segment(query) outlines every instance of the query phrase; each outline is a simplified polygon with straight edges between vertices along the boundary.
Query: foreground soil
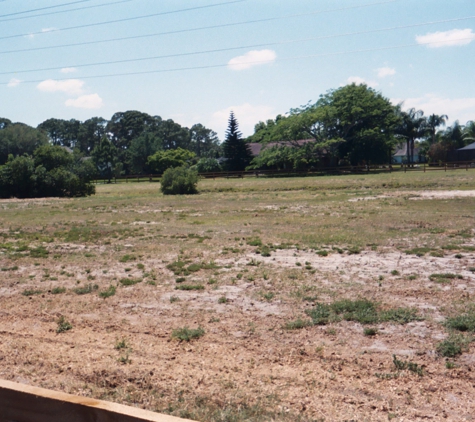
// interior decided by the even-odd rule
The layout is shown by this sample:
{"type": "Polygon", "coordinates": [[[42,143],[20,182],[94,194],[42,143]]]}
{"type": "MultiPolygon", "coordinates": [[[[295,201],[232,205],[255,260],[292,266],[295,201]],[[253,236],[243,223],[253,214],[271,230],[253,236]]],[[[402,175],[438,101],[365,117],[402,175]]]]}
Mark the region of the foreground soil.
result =
{"type": "Polygon", "coordinates": [[[470,311],[475,293],[475,263],[474,200],[469,193],[406,191],[343,192],[333,197],[329,190],[323,199],[303,190],[289,191],[279,198],[272,193],[210,193],[199,199],[159,199],[144,194],[138,197],[107,193],[106,188],[94,198],[73,200],[3,201],[0,267],[0,378],[200,420],[235,421],[299,420],[303,421],[364,420],[370,421],[475,420],[475,349],[468,336],[461,355],[444,359],[437,346],[451,334],[443,324],[448,316],[470,311]],[[314,325],[306,312],[321,303],[329,304],[342,299],[366,299],[383,309],[411,308],[419,317],[407,323],[375,322],[370,325],[342,319],[314,325]],[[323,225],[344,225],[351,237],[327,240],[323,225]],[[202,336],[188,341],[176,338],[176,329],[203,329],[202,336]],[[371,225],[379,221],[386,236],[375,233],[371,243],[371,225]],[[358,229],[370,233],[358,244],[358,229]],[[433,274],[454,274],[440,282],[433,274]]]}

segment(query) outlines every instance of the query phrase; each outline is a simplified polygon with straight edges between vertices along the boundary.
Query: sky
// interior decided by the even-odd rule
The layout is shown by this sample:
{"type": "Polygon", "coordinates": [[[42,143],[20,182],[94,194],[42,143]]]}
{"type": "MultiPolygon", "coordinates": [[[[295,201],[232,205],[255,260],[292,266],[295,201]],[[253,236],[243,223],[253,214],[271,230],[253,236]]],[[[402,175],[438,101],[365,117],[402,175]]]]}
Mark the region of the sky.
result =
{"type": "Polygon", "coordinates": [[[101,0],[0,0],[0,117],[35,126],[50,118],[86,120],[97,115],[109,120],[116,111],[136,110],[173,120],[187,127],[200,123],[214,130],[223,139],[230,111],[234,111],[244,137],[252,134],[256,123],[287,113],[290,109],[318,100],[319,96],[350,83],[366,83],[396,104],[404,101],[404,108],[414,107],[425,112],[448,115],[450,124],[457,120],[462,124],[475,119],[475,0],[101,0]]]}

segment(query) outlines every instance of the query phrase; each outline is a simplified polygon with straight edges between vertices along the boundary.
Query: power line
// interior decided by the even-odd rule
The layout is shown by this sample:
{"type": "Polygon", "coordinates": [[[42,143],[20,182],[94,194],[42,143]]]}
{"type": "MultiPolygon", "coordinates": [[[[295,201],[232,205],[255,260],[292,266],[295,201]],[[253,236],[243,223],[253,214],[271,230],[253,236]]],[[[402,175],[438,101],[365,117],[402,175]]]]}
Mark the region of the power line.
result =
{"type": "Polygon", "coordinates": [[[336,34],[307,38],[266,43],[255,44],[224,48],[172,54],[131,59],[124,59],[91,63],[42,68],[4,72],[0,72],[0,75],[25,73],[29,73],[42,71],[57,70],[64,68],[75,68],[96,66],[152,60],[168,58],[207,54],[253,48],[266,47],[289,44],[329,39],[350,36],[365,35],[389,31],[419,27],[465,20],[475,19],[475,15],[468,17],[449,19],[437,21],[433,21],[415,24],[382,28],[370,30],[336,34]]]}
{"type": "Polygon", "coordinates": [[[401,0],[389,0],[377,3],[372,3],[356,6],[334,9],[329,9],[321,11],[316,11],[308,13],[294,14],[271,18],[266,18],[257,20],[243,21],[235,23],[224,24],[202,27],[173,31],[164,32],[133,36],[113,38],[109,39],[66,44],[51,46],[12,50],[0,51],[0,54],[6,54],[27,52],[53,49],[60,48],[81,46],[128,40],[148,38],[158,36],[197,31],[227,27],[237,26],[249,24],[265,22],[312,15],[337,11],[346,10],[390,3],[392,3],[401,0]]]}
{"type": "MultiPolygon", "coordinates": [[[[118,1],[113,2],[96,5],[81,7],[77,8],[51,12],[43,13],[34,15],[18,17],[7,19],[1,19],[0,22],[4,22],[11,21],[20,20],[38,17],[50,15],[66,13],[83,10],[109,6],[121,3],[129,2],[135,0],[122,0],[118,1]]],[[[0,0],[0,1],[7,1],[5,0],[0,0]]]]}
{"type": "MultiPolygon", "coordinates": [[[[310,55],[298,56],[284,58],[280,58],[279,61],[288,61],[335,56],[349,54],[383,51],[426,45],[448,43],[454,42],[451,40],[447,40],[445,41],[439,41],[415,43],[366,49],[350,50],[335,52],[310,55]]],[[[222,64],[195,66],[176,68],[150,70],[148,71],[140,71],[97,75],[80,77],[82,79],[93,79],[108,78],[126,76],[132,76],[152,74],[178,72],[178,71],[199,70],[228,67],[228,63],[222,64]]],[[[271,60],[262,60],[260,61],[252,61],[239,63],[242,65],[253,65],[271,63],[271,60]]],[[[18,83],[26,84],[39,83],[44,81],[44,79],[20,81],[18,83]]],[[[473,36],[464,38],[457,39],[456,41],[473,40],[473,36]]],[[[64,81],[71,80],[71,78],[58,78],[54,81],[64,81]]],[[[10,82],[2,82],[0,86],[5,86],[10,84],[10,82]]]]}
{"type": "MultiPolygon", "coordinates": [[[[50,33],[53,32],[73,30],[99,26],[111,24],[154,17],[190,11],[215,7],[237,3],[244,2],[248,0],[232,0],[227,2],[208,5],[175,10],[174,11],[162,12],[121,19],[100,22],[89,24],[80,25],[62,28],[53,28],[46,32],[50,33]]],[[[39,31],[41,32],[26,33],[7,36],[0,37],[0,40],[7,39],[17,38],[21,37],[30,36],[40,35],[46,33],[43,31],[39,31]]],[[[81,0],[84,1],[91,1],[89,0],[81,0]]],[[[398,0],[391,0],[396,1],[398,0]]]]}
{"type": "Polygon", "coordinates": [[[55,8],[62,7],[69,5],[80,3],[84,3],[92,0],[79,0],[73,2],[65,3],[58,5],[51,6],[40,8],[27,10],[25,11],[10,13],[11,14],[0,15],[0,17],[6,17],[16,15],[29,13],[37,11],[55,8]]]}

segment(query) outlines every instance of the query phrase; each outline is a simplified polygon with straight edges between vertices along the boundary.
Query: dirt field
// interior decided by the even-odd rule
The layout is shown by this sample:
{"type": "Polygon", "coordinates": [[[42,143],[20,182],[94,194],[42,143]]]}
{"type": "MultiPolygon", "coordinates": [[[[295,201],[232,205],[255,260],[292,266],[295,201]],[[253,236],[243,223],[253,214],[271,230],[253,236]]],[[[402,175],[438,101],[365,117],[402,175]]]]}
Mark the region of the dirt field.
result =
{"type": "Polygon", "coordinates": [[[0,378],[80,395],[98,398],[203,421],[370,421],[475,420],[475,348],[471,338],[475,329],[475,171],[450,173],[249,180],[200,181],[200,195],[185,197],[164,197],[158,193],[158,184],[100,185],[94,197],[76,199],[0,200],[0,378]]]}

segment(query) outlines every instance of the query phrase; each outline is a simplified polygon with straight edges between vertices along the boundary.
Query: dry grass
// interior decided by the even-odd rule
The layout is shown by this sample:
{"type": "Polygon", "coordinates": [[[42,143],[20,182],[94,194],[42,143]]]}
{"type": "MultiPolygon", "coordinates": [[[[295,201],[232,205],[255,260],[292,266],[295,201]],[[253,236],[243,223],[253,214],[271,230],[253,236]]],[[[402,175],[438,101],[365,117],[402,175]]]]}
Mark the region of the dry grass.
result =
{"type": "Polygon", "coordinates": [[[200,182],[201,195],[185,197],[163,197],[155,184],[100,185],[94,198],[0,201],[0,321],[5,328],[0,332],[0,377],[77,394],[101,398],[204,421],[333,420],[366,420],[442,418],[457,420],[475,412],[473,377],[468,369],[474,360],[468,334],[457,364],[447,366],[437,352],[440,342],[451,333],[443,318],[472,315],[471,298],[475,293],[473,212],[475,198],[465,197],[426,199],[419,196],[421,190],[475,189],[475,172],[440,173],[276,179],[208,180],[200,182]],[[334,303],[371,303],[378,311],[369,328],[346,310],[336,312],[334,303]],[[171,339],[182,327],[199,327],[207,334],[190,342],[171,339]],[[413,368],[423,368],[423,377],[408,371],[394,372],[393,354],[413,368]],[[309,317],[318,306],[332,310],[322,326],[309,317]],[[441,284],[430,280],[433,274],[457,274],[441,284]],[[60,316],[71,325],[60,336],[56,333],[60,316]],[[115,346],[119,338],[127,338],[127,347],[120,351],[115,346]],[[416,313],[395,312],[395,308],[410,309],[416,313]],[[447,399],[449,389],[456,399],[447,399]]]}

